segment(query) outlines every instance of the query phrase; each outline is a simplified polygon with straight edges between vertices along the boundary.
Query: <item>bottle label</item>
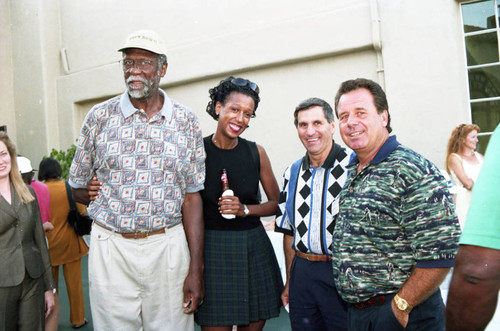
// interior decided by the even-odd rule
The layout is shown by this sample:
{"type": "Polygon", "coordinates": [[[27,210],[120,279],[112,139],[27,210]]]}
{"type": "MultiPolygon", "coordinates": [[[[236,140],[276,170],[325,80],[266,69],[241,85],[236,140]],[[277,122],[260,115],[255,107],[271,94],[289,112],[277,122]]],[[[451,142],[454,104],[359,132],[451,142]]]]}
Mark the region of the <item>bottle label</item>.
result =
{"type": "Polygon", "coordinates": [[[221,196],[234,196],[234,194],[233,190],[229,189],[228,189],[224,191],[221,196]]]}
{"type": "MultiPolygon", "coordinates": [[[[230,189],[226,190],[222,193],[222,196],[233,196],[234,194],[234,192],[230,189]]],[[[236,216],[233,214],[221,214],[223,218],[228,219],[234,219],[236,216]]]]}
{"type": "Polygon", "coordinates": [[[221,176],[221,181],[223,182],[227,182],[227,177],[226,173],[222,173],[221,176]]]}

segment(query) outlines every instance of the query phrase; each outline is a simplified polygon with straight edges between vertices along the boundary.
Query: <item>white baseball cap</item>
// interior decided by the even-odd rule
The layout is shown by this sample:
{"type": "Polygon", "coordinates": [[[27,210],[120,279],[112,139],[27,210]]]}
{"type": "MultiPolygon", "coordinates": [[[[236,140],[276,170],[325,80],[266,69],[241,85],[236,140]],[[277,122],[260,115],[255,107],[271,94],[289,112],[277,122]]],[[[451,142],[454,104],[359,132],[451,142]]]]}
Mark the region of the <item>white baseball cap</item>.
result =
{"type": "Polygon", "coordinates": [[[118,50],[120,52],[126,49],[131,48],[137,48],[142,49],[158,54],[162,54],[166,56],[166,49],[164,41],[160,37],[156,32],[149,30],[141,30],[133,33],[128,36],[124,46],[118,50]]]}
{"type": "Polygon", "coordinates": [[[19,170],[22,174],[27,173],[34,171],[34,169],[32,168],[30,160],[28,158],[20,156],[17,156],[17,162],[19,170]]]}

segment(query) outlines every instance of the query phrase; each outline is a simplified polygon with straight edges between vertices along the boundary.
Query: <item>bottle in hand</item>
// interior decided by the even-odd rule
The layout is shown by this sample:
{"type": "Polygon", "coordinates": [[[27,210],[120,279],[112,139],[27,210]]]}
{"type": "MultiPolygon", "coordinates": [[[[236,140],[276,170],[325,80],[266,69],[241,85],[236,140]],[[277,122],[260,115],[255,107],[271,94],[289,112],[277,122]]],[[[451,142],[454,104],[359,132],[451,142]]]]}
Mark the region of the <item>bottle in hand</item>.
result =
{"type": "MultiPolygon", "coordinates": [[[[222,197],[227,196],[234,196],[234,192],[229,188],[228,178],[227,177],[227,173],[226,169],[222,169],[221,179],[222,185],[222,197]]],[[[234,219],[235,217],[235,215],[231,214],[221,214],[222,216],[223,217],[227,219],[234,219]]]]}

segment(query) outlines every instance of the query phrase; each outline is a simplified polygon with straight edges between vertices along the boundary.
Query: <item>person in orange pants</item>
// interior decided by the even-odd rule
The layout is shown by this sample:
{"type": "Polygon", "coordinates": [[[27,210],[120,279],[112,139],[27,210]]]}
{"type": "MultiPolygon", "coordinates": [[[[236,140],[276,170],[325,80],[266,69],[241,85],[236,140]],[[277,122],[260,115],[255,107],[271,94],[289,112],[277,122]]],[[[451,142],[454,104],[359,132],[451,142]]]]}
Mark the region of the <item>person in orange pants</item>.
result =
{"type": "Polygon", "coordinates": [[[74,230],[67,222],[67,218],[70,208],[65,183],[60,178],[62,171],[58,161],[51,158],[46,158],[41,161],[39,168],[38,179],[43,180],[48,187],[50,192],[50,209],[51,221],[55,228],[51,232],[46,234],[49,245],[49,252],[52,263],[54,277],[57,285],[58,283],[59,267],[62,266],[68,293],[70,308],[70,322],[74,328],[80,328],[88,323],[85,317],[82,282],[81,267],[81,259],[88,252],[88,248],[82,237],[77,235],[74,230]]]}

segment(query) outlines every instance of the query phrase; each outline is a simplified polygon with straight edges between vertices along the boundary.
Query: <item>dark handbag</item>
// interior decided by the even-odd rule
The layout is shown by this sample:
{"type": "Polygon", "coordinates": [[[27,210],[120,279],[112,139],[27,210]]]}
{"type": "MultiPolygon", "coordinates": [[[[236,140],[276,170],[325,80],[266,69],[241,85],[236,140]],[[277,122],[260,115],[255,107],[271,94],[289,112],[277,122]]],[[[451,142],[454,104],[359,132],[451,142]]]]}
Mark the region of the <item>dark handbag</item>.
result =
{"type": "Polygon", "coordinates": [[[74,228],[75,233],[80,236],[90,234],[92,222],[92,219],[88,216],[81,215],[78,211],[75,203],[72,197],[71,189],[68,183],[66,181],[65,183],[68,201],[69,202],[70,210],[68,214],[67,221],[70,226],[74,228]]]}

